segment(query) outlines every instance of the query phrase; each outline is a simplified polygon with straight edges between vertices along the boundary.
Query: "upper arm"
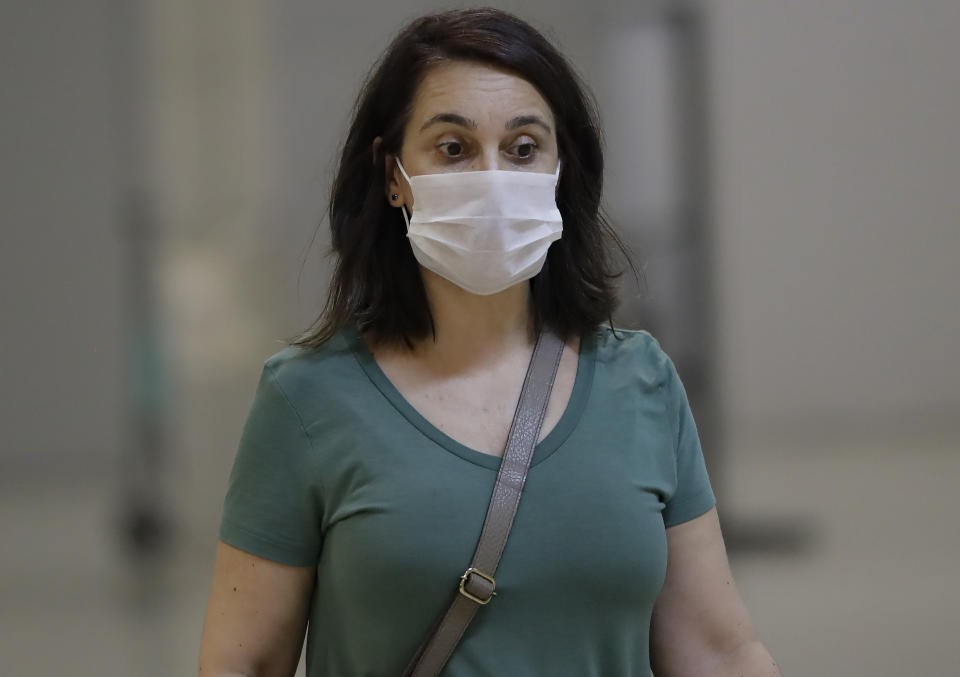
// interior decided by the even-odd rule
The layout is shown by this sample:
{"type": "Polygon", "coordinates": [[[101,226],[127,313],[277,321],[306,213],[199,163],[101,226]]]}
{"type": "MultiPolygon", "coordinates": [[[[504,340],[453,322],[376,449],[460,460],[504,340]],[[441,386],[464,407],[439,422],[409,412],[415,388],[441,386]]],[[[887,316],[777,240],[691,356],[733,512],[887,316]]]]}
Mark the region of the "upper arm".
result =
{"type": "Polygon", "coordinates": [[[675,675],[710,674],[710,669],[724,654],[745,643],[756,639],[756,634],[746,609],[734,583],[721,533],[716,507],[700,516],[667,529],[668,555],[667,573],[663,588],[654,607],[651,626],[651,660],[654,671],[659,677],[675,675]]]}
{"type": "Polygon", "coordinates": [[[202,636],[199,668],[202,675],[236,674],[263,677],[290,677],[295,673],[304,637],[315,576],[314,568],[282,564],[247,553],[220,541],[218,545],[212,585],[202,636]]]}

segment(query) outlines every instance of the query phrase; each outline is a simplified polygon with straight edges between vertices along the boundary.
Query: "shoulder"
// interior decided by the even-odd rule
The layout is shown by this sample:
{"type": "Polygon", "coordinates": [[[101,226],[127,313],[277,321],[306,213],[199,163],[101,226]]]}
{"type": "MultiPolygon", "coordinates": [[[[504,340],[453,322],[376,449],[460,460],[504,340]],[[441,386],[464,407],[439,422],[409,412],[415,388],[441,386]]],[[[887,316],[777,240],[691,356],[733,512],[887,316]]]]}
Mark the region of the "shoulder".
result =
{"type": "Polygon", "coordinates": [[[671,380],[673,372],[672,361],[662,348],[658,340],[646,330],[611,328],[607,325],[597,328],[595,335],[597,362],[610,370],[612,374],[638,379],[647,387],[654,388],[663,386],[671,380]]]}
{"type": "Polygon", "coordinates": [[[357,377],[357,365],[349,338],[344,331],[317,348],[311,349],[298,346],[289,345],[267,357],[263,364],[263,378],[272,382],[293,404],[321,397],[326,393],[332,394],[341,389],[347,381],[357,377]]]}

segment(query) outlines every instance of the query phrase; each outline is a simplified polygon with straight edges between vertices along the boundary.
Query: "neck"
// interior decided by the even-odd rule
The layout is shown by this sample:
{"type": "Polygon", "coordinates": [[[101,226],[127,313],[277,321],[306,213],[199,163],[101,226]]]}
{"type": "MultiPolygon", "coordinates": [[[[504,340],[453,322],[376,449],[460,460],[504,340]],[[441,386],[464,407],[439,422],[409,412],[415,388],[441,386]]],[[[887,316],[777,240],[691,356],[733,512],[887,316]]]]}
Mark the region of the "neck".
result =
{"type": "Polygon", "coordinates": [[[426,293],[435,327],[436,340],[429,336],[414,348],[417,353],[451,364],[476,363],[514,349],[528,349],[534,342],[531,314],[529,283],[525,281],[496,294],[481,296],[470,293],[429,270],[421,268],[426,293]]]}

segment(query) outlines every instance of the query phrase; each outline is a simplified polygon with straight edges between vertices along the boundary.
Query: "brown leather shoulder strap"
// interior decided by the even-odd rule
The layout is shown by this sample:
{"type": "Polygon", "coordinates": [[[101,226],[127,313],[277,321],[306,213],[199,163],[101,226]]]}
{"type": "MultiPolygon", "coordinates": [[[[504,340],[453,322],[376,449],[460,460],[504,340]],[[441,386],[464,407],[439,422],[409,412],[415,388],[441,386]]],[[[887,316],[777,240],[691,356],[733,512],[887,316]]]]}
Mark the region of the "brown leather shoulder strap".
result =
{"type": "Polygon", "coordinates": [[[563,349],[563,341],[546,328],[539,336],[530,361],[508,437],[480,538],[470,565],[461,577],[458,589],[450,606],[434,631],[421,646],[403,673],[403,677],[436,677],[445,665],[479,607],[488,603],[496,593],[494,576],[513,523],[531,460],[536,446],[563,349]]]}

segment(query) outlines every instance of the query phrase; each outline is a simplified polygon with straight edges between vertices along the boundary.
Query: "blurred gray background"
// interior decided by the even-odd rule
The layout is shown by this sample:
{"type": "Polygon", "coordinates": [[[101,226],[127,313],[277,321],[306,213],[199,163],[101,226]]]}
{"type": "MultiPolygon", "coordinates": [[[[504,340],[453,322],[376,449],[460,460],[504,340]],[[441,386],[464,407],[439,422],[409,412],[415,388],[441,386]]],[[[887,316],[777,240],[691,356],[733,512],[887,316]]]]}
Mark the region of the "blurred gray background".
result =
{"type": "MultiPolygon", "coordinates": [[[[495,4],[529,19],[561,47],[597,94],[607,135],[609,211],[647,270],[647,289],[625,282],[622,323],[649,329],[675,358],[691,393],[739,585],[765,642],[787,675],[957,675],[960,448],[960,277],[955,263],[960,253],[960,4],[952,0],[826,0],[694,3],[531,1],[495,4]]],[[[227,475],[262,364],[319,312],[328,272],[326,227],[317,236],[338,147],[363,75],[400,26],[436,3],[170,0],[89,0],[84,3],[0,1],[0,309],[3,385],[0,394],[0,676],[194,674],[227,475]]]]}

